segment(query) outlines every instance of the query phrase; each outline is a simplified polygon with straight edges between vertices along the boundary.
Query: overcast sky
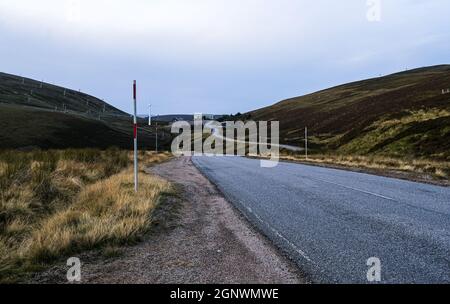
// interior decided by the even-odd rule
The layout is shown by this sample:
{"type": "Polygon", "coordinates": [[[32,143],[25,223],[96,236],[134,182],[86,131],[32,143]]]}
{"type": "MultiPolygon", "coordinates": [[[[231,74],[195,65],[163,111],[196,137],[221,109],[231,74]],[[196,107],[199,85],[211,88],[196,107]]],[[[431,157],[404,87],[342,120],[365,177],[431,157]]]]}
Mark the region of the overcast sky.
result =
{"type": "Polygon", "coordinates": [[[269,105],[283,99],[301,95],[342,83],[423,66],[450,63],[450,1],[444,0],[211,0],[0,0],[0,71],[40,79],[83,91],[103,99],[124,110],[131,112],[131,81],[137,79],[139,87],[139,112],[146,113],[148,103],[155,104],[154,113],[230,113],[243,112],[269,105]]]}

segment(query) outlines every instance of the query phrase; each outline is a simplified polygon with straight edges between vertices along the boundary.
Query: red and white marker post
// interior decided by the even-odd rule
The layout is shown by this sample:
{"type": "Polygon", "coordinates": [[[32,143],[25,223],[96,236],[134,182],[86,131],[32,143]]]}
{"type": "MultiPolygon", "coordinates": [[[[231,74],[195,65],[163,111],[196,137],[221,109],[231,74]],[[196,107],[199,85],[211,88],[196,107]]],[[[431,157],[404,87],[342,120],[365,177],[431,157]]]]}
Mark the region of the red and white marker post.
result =
{"type": "Polygon", "coordinates": [[[134,80],[133,85],[133,91],[134,111],[134,176],[135,188],[135,192],[138,192],[138,158],[137,147],[138,149],[137,140],[138,129],[137,118],[137,97],[136,90],[137,92],[136,84],[136,80],[134,80]]]}

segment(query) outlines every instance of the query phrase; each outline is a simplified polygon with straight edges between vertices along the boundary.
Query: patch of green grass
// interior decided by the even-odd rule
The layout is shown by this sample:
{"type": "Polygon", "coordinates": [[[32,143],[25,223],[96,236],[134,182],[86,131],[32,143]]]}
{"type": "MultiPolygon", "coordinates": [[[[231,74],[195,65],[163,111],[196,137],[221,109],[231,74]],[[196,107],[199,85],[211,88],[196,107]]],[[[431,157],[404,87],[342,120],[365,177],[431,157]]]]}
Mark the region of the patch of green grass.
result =
{"type": "MultiPolygon", "coordinates": [[[[412,111],[401,117],[392,119],[388,118],[382,119],[376,122],[362,132],[360,136],[340,147],[337,152],[341,154],[356,154],[365,155],[373,153],[377,153],[382,155],[405,156],[412,156],[422,154],[419,147],[414,144],[429,140],[434,136],[430,129],[423,129],[422,132],[407,132],[412,128],[416,126],[424,125],[428,122],[438,121],[444,119],[442,122],[447,121],[450,116],[450,112],[445,109],[427,109],[429,110],[412,111]]],[[[435,148],[435,152],[439,152],[443,148],[434,145],[426,147],[429,149],[435,148]]],[[[443,123],[439,126],[439,129],[445,129],[447,125],[443,123]]],[[[438,135],[437,145],[442,141],[438,135]]],[[[427,155],[433,157],[437,157],[435,153],[427,155]]],[[[439,135],[445,131],[438,131],[439,135]]],[[[444,157],[449,156],[444,154],[444,157]]]]}

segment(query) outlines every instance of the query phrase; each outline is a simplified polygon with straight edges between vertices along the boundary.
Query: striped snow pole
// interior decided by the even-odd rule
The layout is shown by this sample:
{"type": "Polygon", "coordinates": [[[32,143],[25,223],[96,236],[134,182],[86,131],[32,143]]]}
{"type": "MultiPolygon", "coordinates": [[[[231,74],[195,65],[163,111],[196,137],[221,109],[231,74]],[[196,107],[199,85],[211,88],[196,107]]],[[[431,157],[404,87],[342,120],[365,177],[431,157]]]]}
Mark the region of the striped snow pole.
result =
{"type": "Polygon", "coordinates": [[[133,91],[134,111],[134,175],[135,187],[135,191],[138,192],[138,162],[137,143],[137,132],[138,128],[137,121],[137,98],[136,89],[137,91],[136,84],[136,80],[134,80],[133,85],[133,91]]]}

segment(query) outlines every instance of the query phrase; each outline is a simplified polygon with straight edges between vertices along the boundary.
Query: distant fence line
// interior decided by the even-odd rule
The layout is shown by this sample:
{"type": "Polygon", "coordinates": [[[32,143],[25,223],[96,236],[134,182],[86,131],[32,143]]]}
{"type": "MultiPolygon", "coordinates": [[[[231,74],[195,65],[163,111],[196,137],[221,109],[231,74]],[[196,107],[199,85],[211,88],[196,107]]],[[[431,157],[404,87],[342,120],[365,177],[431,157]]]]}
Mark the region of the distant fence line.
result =
{"type": "Polygon", "coordinates": [[[15,104],[7,102],[1,101],[0,102],[0,103],[13,106],[19,106],[23,108],[27,108],[36,110],[63,113],[81,116],[90,118],[94,118],[99,120],[103,117],[114,117],[127,118],[132,116],[128,114],[120,114],[104,112],[96,112],[92,111],[82,112],[69,109],[62,107],[48,107],[42,106],[42,107],[30,105],[22,104],[15,104]]]}

